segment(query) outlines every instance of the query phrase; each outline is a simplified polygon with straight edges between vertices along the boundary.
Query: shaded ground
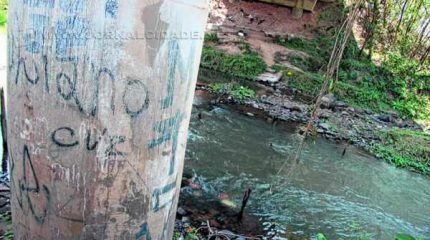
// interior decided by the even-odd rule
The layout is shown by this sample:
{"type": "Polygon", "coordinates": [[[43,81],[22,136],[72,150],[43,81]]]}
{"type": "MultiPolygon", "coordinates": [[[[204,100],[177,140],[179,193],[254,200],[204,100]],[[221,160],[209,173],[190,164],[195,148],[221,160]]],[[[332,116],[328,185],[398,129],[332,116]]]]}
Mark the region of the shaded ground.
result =
{"type": "Polygon", "coordinates": [[[315,37],[321,29],[332,28],[333,22],[320,21],[321,18],[326,18],[320,14],[326,10],[334,7],[333,3],[318,3],[313,13],[309,12],[305,12],[302,18],[298,19],[293,17],[291,8],[258,2],[254,2],[239,0],[235,1],[223,0],[211,1],[211,9],[208,22],[207,31],[217,33],[219,41],[216,47],[232,54],[236,54],[240,53],[240,45],[246,43],[250,45],[253,50],[260,53],[268,66],[275,64],[275,57],[277,53],[286,54],[291,54],[297,50],[286,48],[273,43],[273,37],[277,36],[285,38],[300,38],[311,39],[315,37]]]}

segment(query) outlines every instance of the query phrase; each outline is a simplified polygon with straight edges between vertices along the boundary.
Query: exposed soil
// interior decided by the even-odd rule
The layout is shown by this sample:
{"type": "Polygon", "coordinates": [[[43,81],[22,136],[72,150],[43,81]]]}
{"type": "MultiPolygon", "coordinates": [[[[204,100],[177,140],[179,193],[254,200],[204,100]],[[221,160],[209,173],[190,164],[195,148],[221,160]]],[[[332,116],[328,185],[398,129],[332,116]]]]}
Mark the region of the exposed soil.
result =
{"type": "MultiPolygon", "coordinates": [[[[297,37],[307,39],[312,39],[322,29],[332,26],[337,23],[322,21],[320,19],[320,15],[323,10],[333,7],[334,3],[323,3],[319,2],[313,12],[305,12],[302,18],[297,19],[292,16],[292,8],[259,2],[255,2],[240,0],[213,0],[210,5],[211,8],[207,27],[207,31],[217,33],[219,40],[215,47],[231,54],[241,54],[239,44],[248,43],[253,51],[260,53],[267,65],[271,66],[276,63],[275,56],[280,53],[282,55],[290,55],[296,52],[299,54],[305,54],[299,51],[283,47],[273,43],[273,37],[277,36],[285,38],[290,38],[297,37]]],[[[285,62],[281,64],[294,68],[290,63],[285,62]]]]}

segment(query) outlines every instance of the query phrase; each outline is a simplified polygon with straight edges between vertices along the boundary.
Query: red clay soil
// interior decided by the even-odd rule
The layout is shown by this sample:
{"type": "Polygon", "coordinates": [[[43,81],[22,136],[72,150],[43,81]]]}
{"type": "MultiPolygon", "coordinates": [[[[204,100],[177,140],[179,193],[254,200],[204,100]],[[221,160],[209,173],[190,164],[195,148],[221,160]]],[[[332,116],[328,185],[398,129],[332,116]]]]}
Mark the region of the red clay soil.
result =
{"type": "Polygon", "coordinates": [[[322,9],[330,5],[326,3],[318,3],[313,13],[309,12],[305,12],[302,18],[297,19],[292,16],[292,8],[271,4],[254,1],[234,0],[213,0],[211,3],[211,8],[208,28],[220,27],[238,29],[245,31],[273,33],[279,34],[281,35],[288,34],[300,37],[309,38],[313,38],[313,33],[317,27],[318,23],[318,16],[322,9]]]}
{"type": "Polygon", "coordinates": [[[301,18],[294,18],[292,15],[292,8],[271,4],[256,1],[234,0],[212,0],[210,5],[211,6],[207,30],[212,32],[216,32],[219,39],[218,43],[212,43],[211,45],[230,54],[240,54],[242,42],[247,42],[252,50],[260,54],[269,67],[277,63],[291,68],[295,67],[287,62],[275,62],[275,54],[288,55],[295,51],[296,54],[306,54],[292,49],[288,49],[273,42],[273,37],[278,36],[286,38],[296,37],[310,39],[317,35],[322,30],[337,24],[333,22],[320,21],[320,14],[325,10],[335,5],[332,3],[318,3],[314,12],[305,12],[301,18]]]}

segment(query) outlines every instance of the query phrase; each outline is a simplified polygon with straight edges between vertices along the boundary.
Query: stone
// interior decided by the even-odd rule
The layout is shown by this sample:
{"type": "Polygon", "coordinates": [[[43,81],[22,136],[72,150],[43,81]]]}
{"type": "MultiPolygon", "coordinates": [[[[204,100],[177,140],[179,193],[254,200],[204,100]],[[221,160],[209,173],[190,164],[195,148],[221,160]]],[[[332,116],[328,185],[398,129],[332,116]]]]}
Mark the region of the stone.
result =
{"type": "Polygon", "coordinates": [[[330,129],[331,128],[329,124],[327,123],[319,123],[318,126],[322,129],[326,131],[330,129]]]}
{"type": "Polygon", "coordinates": [[[379,114],[381,115],[377,115],[376,118],[381,121],[387,123],[389,123],[393,120],[392,119],[391,115],[387,114],[379,114]]]}
{"type": "Polygon", "coordinates": [[[256,78],[257,81],[269,83],[274,83],[279,82],[282,77],[282,72],[274,73],[266,72],[262,74],[261,74],[258,76],[256,78]]]}
{"type": "Polygon", "coordinates": [[[178,207],[177,212],[177,214],[182,215],[180,216],[184,216],[187,215],[187,211],[181,207],[178,207]]]}
{"type": "Polygon", "coordinates": [[[326,119],[331,118],[329,117],[333,114],[332,113],[331,111],[326,109],[323,109],[319,111],[318,117],[321,119],[326,119]]]}
{"type": "Polygon", "coordinates": [[[324,108],[331,108],[336,101],[337,100],[335,96],[332,94],[327,94],[321,98],[321,107],[324,108]]]}
{"type": "Polygon", "coordinates": [[[305,110],[306,109],[302,106],[298,105],[291,105],[288,109],[292,110],[290,111],[300,112],[304,112],[305,110]]]}
{"type": "Polygon", "coordinates": [[[336,108],[345,108],[349,106],[344,102],[342,101],[335,101],[334,106],[336,108]]]}

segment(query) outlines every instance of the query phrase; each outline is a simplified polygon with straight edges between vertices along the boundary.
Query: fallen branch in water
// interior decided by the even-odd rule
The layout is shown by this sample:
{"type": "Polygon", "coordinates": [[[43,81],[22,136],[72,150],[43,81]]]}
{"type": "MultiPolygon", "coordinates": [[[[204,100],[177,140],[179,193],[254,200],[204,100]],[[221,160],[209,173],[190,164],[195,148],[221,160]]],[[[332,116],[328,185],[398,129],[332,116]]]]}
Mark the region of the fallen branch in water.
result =
{"type": "Polygon", "coordinates": [[[238,215],[238,222],[241,222],[243,218],[244,210],[248,201],[249,198],[252,191],[250,188],[247,191],[246,189],[242,202],[241,209],[238,215]]]}

